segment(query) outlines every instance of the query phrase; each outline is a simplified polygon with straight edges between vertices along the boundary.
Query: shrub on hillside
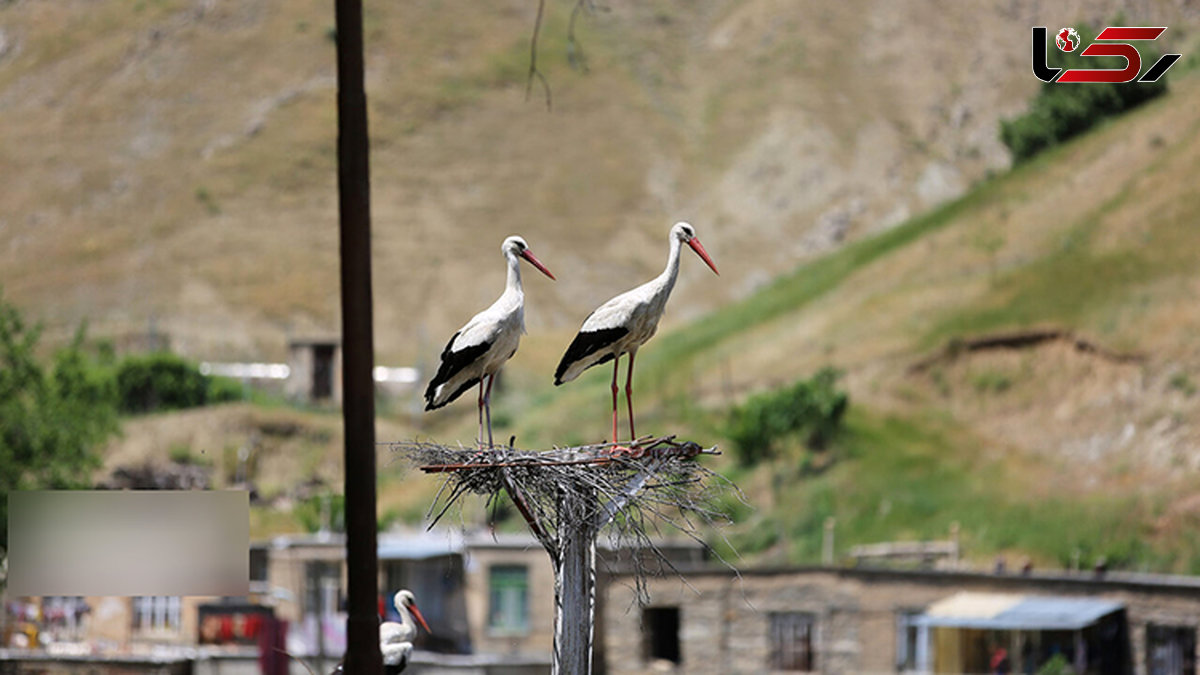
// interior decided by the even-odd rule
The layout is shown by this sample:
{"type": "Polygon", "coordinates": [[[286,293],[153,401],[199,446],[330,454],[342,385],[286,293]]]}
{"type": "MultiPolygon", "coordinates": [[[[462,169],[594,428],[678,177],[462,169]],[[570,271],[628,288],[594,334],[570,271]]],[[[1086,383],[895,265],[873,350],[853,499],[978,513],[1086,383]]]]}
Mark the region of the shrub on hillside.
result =
{"type": "Polygon", "coordinates": [[[754,396],[745,403],[732,411],[728,431],[740,464],[749,465],[776,456],[789,439],[800,439],[810,450],[823,450],[838,431],[848,404],[848,395],[834,386],[841,373],[831,368],[823,368],[810,379],[799,381],[787,388],[754,396]]]}
{"type": "Polygon", "coordinates": [[[297,504],[293,512],[296,519],[307,532],[312,533],[320,532],[326,525],[333,532],[345,532],[345,502],[343,494],[326,493],[313,496],[297,504]]]}
{"type": "MultiPolygon", "coordinates": [[[[1166,92],[1167,84],[1164,76],[1154,83],[1132,83],[1044,84],[1025,114],[1012,119],[1000,121],[1000,139],[1009,148],[1016,164],[1028,159],[1047,148],[1080,134],[1106,118],[1120,114],[1166,92]]],[[[1054,46],[1051,34],[1047,51],[1047,63],[1052,68],[1122,68],[1126,61],[1119,57],[1081,57],[1077,53],[1068,55],[1054,46]]],[[[1160,54],[1144,47],[1140,50],[1144,71],[1159,59],[1160,54]]],[[[1097,33],[1086,26],[1081,26],[1079,32],[1084,43],[1090,43],[1097,33]]]]}
{"type": "Polygon", "coordinates": [[[176,355],[167,352],[126,357],[118,366],[116,376],[121,410],[126,413],[142,413],[160,410],[182,409],[241,398],[240,388],[234,388],[226,382],[202,374],[196,365],[176,355]]]}

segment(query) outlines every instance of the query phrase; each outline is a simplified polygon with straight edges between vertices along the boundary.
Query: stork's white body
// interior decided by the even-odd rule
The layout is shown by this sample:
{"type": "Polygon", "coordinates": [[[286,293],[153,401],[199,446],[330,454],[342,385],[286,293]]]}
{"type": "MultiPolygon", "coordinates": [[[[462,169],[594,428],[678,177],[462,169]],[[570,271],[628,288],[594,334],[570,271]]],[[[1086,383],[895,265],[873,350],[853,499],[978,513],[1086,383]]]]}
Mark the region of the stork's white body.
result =
{"type": "Polygon", "coordinates": [[[630,360],[626,383],[626,395],[629,408],[631,441],[634,435],[631,386],[633,361],[638,349],[654,335],[668,299],[677,279],[682,245],[687,244],[716,272],[716,268],[688,223],[679,222],[670,231],[668,260],[664,271],[654,279],[607,301],[588,316],[560,362],[555,374],[555,385],[571,381],[588,368],[614,360],[613,387],[613,441],[616,442],[616,423],[617,369],[621,355],[629,354],[630,360]]]}
{"type": "Polygon", "coordinates": [[[491,306],[477,314],[456,332],[443,351],[443,364],[449,358],[478,351],[473,357],[445,381],[431,386],[432,396],[427,392],[427,409],[436,409],[454,400],[461,392],[477,383],[484,377],[495,375],[515,353],[524,332],[524,295],[516,262],[510,262],[507,285],[504,292],[491,306]]]}
{"type": "MultiPolygon", "coordinates": [[[[429,632],[429,628],[416,606],[414,596],[410,590],[400,590],[393,596],[393,604],[400,616],[401,622],[384,622],[379,625],[380,645],[384,675],[397,675],[406,669],[409,658],[414,648],[413,641],[417,634],[418,623],[429,632]]],[[[345,675],[344,660],[335,669],[331,675],[345,675]]]]}
{"type": "MultiPolygon", "coordinates": [[[[401,590],[396,593],[393,599],[393,604],[400,616],[401,622],[384,622],[380,624],[380,645],[386,672],[398,673],[406,667],[409,656],[413,650],[413,642],[417,634],[417,623],[414,619],[415,603],[413,594],[407,590],[401,590]]],[[[429,630],[422,616],[420,624],[429,630]]]]}
{"type": "Polygon", "coordinates": [[[508,264],[505,289],[499,298],[489,307],[476,315],[454,334],[442,352],[440,367],[425,391],[426,410],[432,410],[450,403],[475,384],[480,384],[480,443],[482,443],[483,411],[487,407],[489,440],[491,446],[490,403],[491,384],[495,375],[517,350],[521,335],[525,332],[524,317],[524,295],[521,281],[520,258],[524,258],[548,276],[555,278],[529,250],[524,240],[519,237],[508,237],[501,248],[508,264]],[[486,393],[482,390],[484,378],[488,379],[486,393]]]}
{"type": "Polygon", "coordinates": [[[560,375],[556,374],[556,384],[572,381],[586,369],[627,353],[636,353],[637,349],[655,334],[670,294],[675,284],[678,273],[681,246],[679,239],[672,237],[670,251],[666,268],[659,276],[648,282],[608,300],[586,318],[579,332],[579,336],[593,335],[599,336],[608,331],[621,331],[622,335],[614,336],[590,354],[571,360],[560,375]]]}

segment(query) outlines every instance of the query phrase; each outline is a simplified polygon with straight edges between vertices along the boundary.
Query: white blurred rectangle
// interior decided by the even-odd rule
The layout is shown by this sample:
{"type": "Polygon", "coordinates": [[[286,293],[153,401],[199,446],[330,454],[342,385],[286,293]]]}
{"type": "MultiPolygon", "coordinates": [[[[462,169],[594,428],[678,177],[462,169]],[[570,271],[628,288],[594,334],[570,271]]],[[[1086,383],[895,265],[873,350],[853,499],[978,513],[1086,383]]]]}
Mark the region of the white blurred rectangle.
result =
{"type": "Polygon", "coordinates": [[[92,596],[155,595],[248,595],[249,580],[249,499],[246,491],[23,491],[9,493],[8,590],[9,596],[70,595],[92,596]]]}

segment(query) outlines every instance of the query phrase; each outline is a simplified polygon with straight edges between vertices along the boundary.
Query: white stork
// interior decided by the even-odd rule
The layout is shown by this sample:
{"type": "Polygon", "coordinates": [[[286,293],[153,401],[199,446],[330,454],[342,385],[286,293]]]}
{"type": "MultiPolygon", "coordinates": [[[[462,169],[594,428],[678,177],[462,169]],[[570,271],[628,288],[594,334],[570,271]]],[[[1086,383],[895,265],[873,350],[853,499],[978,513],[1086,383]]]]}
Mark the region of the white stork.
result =
{"type": "Polygon", "coordinates": [[[579,332],[567,349],[555,372],[555,386],[571,381],[587,368],[613,360],[614,366],[611,388],[613,412],[612,419],[613,443],[617,442],[617,411],[618,387],[617,380],[620,356],[629,353],[629,359],[625,389],[628,409],[631,443],[635,438],[631,383],[634,358],[639,347],[653,336],[677,277],[682,243],[690,246],[713,271],[719,275],[715,265],[696,236],[694,228],[688,222],[678,222],[672,227],[669,237],[670,249],[666,269],[655,279],[611,299],[590,314],[585,320],[579,332]]]}
{"type": "Polygon", "coordinates": [[[413,641],[417,633],[417,626],[413,619],[420,623],[427,633],[432,633],[416,605],[414,596],[410,590],[401,590],[394,595],[393,603],[401,618],[401,622],[383,622],[380,626],[380,642],[385,673],[399,673],[406,667],[408,658],[413,648],[413,641]]]}
{"type": "MultiPolygon", "coordinates": [[[[385,675],[396,675],[406,668],[409,656],[413,650],[413,642],[417,633],[417,621],[428,633],[433,634],[416,605],[414,596],[410,590],[401,590],[396,593],[393,599],[393,604],[401,618],[400,622],[382,622],[379,627],[380,635],[380,646],[385,675]]],[[[331,675],[344,675],[344,663],[339,663],[331,675]]]]}
{"type": "Polygon", "coordinates": [[[477,314],[450,339],[442,353],[440,366],[425,392],[426,411],[433,410],[451,402],[478,382],[480,389],[478,401],[479,413],[479,443],[482,443],[485,408],[487,415],[488,447],[493,445],[490,412],[490,394],[495,375],[503,365],[517,350],[521,334],[525,332],[524,321],[524,297],[522,289],[519,258],[523,258],[549,277],[555,279],[554,275],[533,255],[524,239],[518,236],[511,236],[504,241],[501,248],[508,265],[506,288],[499,298],[488,308],[477,314]]]}

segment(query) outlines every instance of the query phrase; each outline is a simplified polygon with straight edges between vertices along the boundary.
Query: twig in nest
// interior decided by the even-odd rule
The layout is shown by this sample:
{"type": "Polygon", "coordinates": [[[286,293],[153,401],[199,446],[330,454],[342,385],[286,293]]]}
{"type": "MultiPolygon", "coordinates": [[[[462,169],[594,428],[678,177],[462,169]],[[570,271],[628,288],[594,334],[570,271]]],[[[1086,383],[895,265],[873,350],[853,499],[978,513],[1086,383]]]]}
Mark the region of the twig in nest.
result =
{"type": "Polygon", "coordinates": [[[569,20],[567,38],[567,53],[568,63],[574,68],[584,73],[588,72],[587,60],[583,50],[575,35],[575,31],[576,21],[580,11],[586,7],[591,9],[591,2],[588,0],[577,0],[572,10],[569,20]]]}
{"type": "Polygon", "coordinates": [[[530,51],[530,62],[527,80],[526,95],[526,102],[530,98],[533,81],[535,77],[541,82],[545,95],[547,111],[552,110],[552,97],[550,88],[547,80],[537,67],[537,50],[541,26],[544,13],[545,0],[539,0],[538,8],[531,40],[530,51]]]}
{"type": "Polygon", "coordinates": [[[695,443],[681,442],[669,437],[639,439],[630,449],[607,443],[537,452],[505,447],[482,449],[452,448],[433,443],[415,442],[392,443],[392,448],[404,454],[408,461],[428,472],[442,473],[445,479],[429,511],[435,524],[466,493],[484,495],[490,503],[502,492],[508,494],[537,539],[556,563],[569,532],[578,532],[582,526],[595,533],[606,524],[617,548],[624,544],[631,553],[641,599],[647,598],[642,578],[647,572],[647,559],[658,560],[660,569],[675,569],[653,542],[665,524],[715,553],[704,540],[706,528],[729,519],[716,505],[723,494],[733,490],[741,501],[745,499],[733,484],[695,461],[698,454],[716,454],[716,448],[705,450],[695,443]]]}

